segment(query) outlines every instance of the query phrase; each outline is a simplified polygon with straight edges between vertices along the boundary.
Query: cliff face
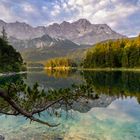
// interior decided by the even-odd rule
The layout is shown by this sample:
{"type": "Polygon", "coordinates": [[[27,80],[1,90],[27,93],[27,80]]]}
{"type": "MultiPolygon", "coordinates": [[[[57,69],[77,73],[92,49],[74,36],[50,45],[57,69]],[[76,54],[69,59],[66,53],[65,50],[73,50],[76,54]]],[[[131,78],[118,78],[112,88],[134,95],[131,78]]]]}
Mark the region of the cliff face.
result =
{"type": "Polygon", "coordinates": [[[125,37],[126,36],[120,35],[122,34],[117,33],[111,29],[108,25],[104,24],[91,24],[88,20],[84,19],[78,19],[80,20],[70,23],[65,21],[60,24],[55,23],[46,27],[43,26],[33,27],[25,23],[18,22],[12,23],[7,23],[1,20],[0,21],[0,30],[4,26],[9,36],[15,37],[15,38],[23,40],[27,39],[31,39],[43,36],[45,34],[47,34],[52,37],[56,38],[67,39],[79,44],[95,44],[95,43],[110,39],[117,39],[125,37]]]}
{"type": "Polygon", "coordinates": [[[56,23],[47,27],[47,32],[50,36],[64,38],[69,39],[76,43],[81,44],[95,44],[95,43],[110,39],[117,39],[126,37],[122,35],[118,33],[117,33],[111,29],[108,25],[104,24],[91,24],[88,20],[84,19],[80,19],[77,21],[72,23],[66,22],[64,20],[64,22],[60,24],[56,24],[56,23]]]}

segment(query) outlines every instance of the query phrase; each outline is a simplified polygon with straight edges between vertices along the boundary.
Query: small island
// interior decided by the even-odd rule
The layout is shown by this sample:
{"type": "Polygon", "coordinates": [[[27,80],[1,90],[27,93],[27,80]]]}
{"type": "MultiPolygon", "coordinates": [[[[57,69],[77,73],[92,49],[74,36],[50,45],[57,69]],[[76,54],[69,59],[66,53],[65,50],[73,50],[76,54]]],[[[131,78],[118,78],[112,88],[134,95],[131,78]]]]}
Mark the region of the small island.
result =
{"type": "Polygon", "coordinates": [[[65,57],[61,57],[59,58],[55,58],[47,60],[46,64],[45,65],[45,69],[54,70],[54,69],[57,70],[69,70],[69,69],[77,67],[76,63],[71,59],[65,57]]]}

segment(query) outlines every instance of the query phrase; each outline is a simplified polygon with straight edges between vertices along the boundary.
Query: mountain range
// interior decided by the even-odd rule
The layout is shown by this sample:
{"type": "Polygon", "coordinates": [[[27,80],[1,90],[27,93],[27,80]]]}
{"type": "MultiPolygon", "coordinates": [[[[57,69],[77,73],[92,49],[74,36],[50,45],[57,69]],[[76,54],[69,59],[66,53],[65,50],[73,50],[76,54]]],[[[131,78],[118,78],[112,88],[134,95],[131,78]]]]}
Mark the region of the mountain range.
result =
{"type": "Polygon", "coordinates": [[[20,51],[26,62],[27,61],[35,61],[46,60],[51,58],[58,57],[69,56],[67,55],[72,54],[76,51],[77,53],[78,49],[82,49],[88,47],[88,46],[83,45],[79,45],[69,40],[65,39],[53,38],[46,34],[41,37],[36,38],[28,40],[19,40],[12,37],[9,38],[10,43],[17,49],[20,51]]]}
{"type": "Polygon", "coordinates": [[[66,56],[70,55],[75,57],[75,54],[79,54],[78,55],[90,46],[99,42],[106,41],[104,40],[114,39],[125,38],[126,36],[120,34],[114,31],[106,24],[94,24],[90,23],[87,19],[80,19],[72,23],[64,21],[62,23],[58,24],[59,23],[54,23],[51,25],[47,26],[43,26],[33,27],[30,25],[26,23],[18,22],[19,21],[12,23],[7,23],[2,20],[0,20],[0,31],[4,27],[8,35],[9,42],[17,49],[21,52],[23,56],[26,61],[35,61],[44,60],[55,57],[66,56]]]}
{"type": "Polygon", "coordinates": [[[63,21],[61,24],[55,23],[51,25],[45,27],[45,26],[32,27],[32,26],[25,23],[17,22],[11,23],[7,23],[1,20],[0,21],[0,28],[1,30],[3,26],[5,28],[8,34],[8,36],[11,36],[21,40],[25,40],[32,39],[43,36],[43,35],[47,34],[52,37],[55,38],[67,39],[79,44],[91,44],[91,45],[96,43],[99,42],[110,39],[116,39],[120,38],[125,37],[125,36],[118,33],[114,31],[106,24],[92,24],[86,19],[78,19],[80,20],[71,23],[69,22],[63,21]]]}

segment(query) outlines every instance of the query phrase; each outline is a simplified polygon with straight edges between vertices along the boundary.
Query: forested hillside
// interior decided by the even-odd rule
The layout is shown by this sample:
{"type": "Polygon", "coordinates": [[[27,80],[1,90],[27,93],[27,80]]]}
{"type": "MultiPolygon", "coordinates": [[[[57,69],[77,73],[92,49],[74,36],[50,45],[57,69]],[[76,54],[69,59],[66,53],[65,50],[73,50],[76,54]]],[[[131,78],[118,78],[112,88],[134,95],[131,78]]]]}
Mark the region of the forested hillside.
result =
{"type": "Polygon", "coordinates": [[[109,67],[114,68],[125,67],[132,68],[136,67],[140,67],[140,34],[139,36],[133,39],[122,39],[114,41],[110,41],[102,43],[97,44],[96,46],[92,48],[88,51],[85,59],[83,63],[83,67],[86,68],[96,68],[109,67]]]}
{"type": "Polygon", "coordinates": [[[3,36],[1,37],[0,38],[0,72],[15,72],[23,70],[24,66],[23,64],[23,60],[19,52],[18,52],[10,45],[9,45],[7,40],[6,39],[6,35],[5,37],[3,36]]]}

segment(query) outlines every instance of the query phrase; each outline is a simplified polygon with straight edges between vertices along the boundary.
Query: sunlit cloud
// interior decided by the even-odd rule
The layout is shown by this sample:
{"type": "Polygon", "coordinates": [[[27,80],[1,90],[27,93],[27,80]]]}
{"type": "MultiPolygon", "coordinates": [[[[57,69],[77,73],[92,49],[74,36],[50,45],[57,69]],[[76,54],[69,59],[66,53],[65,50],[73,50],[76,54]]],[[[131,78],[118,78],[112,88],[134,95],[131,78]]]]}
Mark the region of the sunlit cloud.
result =
{"type": "Polygon", "coordinates": [[[69,22],[75,21],[81,18],[85,18],[87,19],[94,24],[102,23],[106,23],[107,24],[112,28],[121,33],[124,34],[131,36],[138,34],[140,31],[140,0],[86,0],[43,0],[39,1],[31,0],[20,0],[22,1],[16,0],[1,0],[0,3],[0,19],[1,19],[7,22],[23,21],[34,26],[43,25],[47,25],[51,23],[56,22],[60,23],[64,20],[71,21],[69,22]],[[132,29],[131,31],[132,27],[133,25],[133,31],[132,29]]]}

